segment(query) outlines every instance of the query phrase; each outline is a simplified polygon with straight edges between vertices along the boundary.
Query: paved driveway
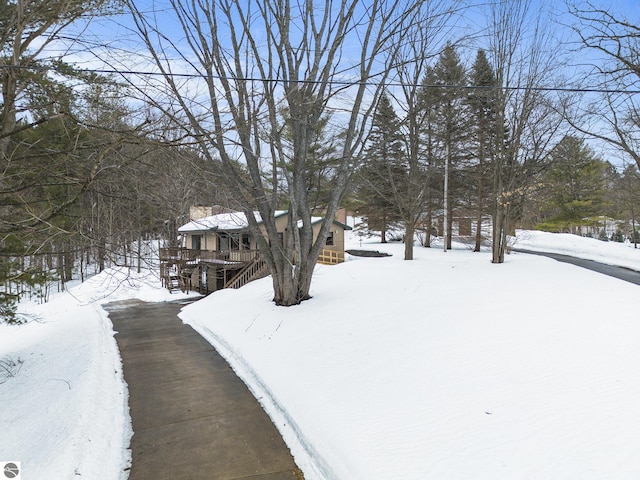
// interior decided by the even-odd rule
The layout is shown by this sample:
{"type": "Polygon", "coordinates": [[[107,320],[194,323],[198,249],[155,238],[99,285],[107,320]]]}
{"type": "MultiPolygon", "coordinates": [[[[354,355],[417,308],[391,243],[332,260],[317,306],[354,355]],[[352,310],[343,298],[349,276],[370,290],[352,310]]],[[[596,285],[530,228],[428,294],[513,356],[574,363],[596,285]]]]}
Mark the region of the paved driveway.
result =
{"type": "Polygon", "coordinates": [[[590,260],[583,259],[566,255],[552,253],[538,252],[519,249],[514,249],[513,251],[517,252],[544,256],[563,262],[572,264],[607,275],[639,285],[640,285],[640,272],[633,270],[627,268],[609,265],[590,260]]]}
{"type": "Polygon", "coordinates": [[[129,389],[129,403],[133,426],[131,480],[228,480],[241,479],[264,480],[298,480],[302,477],[277,429],[252,395],[222,357],[196,332],[176,317],[182,305],[171,303],[119,302],[105,306],[113,323],[123,362],[123,373],[129,389]]]}

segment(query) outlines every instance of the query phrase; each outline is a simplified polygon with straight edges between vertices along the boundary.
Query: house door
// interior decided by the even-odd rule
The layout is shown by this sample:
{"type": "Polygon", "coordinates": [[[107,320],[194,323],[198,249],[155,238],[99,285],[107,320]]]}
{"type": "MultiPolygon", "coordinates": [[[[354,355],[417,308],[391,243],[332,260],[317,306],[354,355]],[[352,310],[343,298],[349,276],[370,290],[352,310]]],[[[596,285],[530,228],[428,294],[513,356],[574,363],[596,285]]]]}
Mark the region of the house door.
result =
{"type": "Polygon", "coordinates": [[[222,234],[219,234],[219,246],[218,250],[224,252],[229,251],[229,249],[230,243],[228,234],[224,233],[220,233],[222,234]]]}
{"type": "Polygon", "coordinates": [[[251,246],[250,235],[245,233],[246,234],[242,234],[241,241],[243,250],[250,250],[251,248],[251,246]]]}

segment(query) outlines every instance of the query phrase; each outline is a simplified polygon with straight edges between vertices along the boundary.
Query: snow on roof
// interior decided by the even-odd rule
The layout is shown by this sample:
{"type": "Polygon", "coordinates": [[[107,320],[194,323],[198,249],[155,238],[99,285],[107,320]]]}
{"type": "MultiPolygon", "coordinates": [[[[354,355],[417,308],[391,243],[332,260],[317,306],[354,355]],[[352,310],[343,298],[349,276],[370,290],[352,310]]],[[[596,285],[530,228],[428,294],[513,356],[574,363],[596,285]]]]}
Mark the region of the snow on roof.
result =
{"type": "MultiPolygon", "coordinates": [[[[242,212],[234,212],[230,213],[224,213],[211,216],[191,221],[177,229],[179,233],[197,232],[201,232],[213,230],[230,231],[247,229],[249,225],[246,215],[242,212]]],[[[322,221],[323,217],[314,216],[310,218],[312,225],[322,221]]],[[[276,218],[286,214],[287,210],[279,210],[274,213],[276,218]]],[[[351,227],[334,220],[335,223],[341,226],[346,230],[351,230],[351,227]]],[[[259,212],[253,212],[259,224],[262,222],[259,212]]],[[[298,227],[302,227],[302,221],[298,219],[298,227]]]]}
{"type": "MultiPolygon", "coordinates": [[[[313,225],[323,220],[323,217],[318,217],[312,216],[311,219],[311,225],[313,225]]],[[[303,224],[302,220],[298,220],[297,223],[298,228],[301,228],[303,224]]]]}
{"type": "Polygon", "coordinates": [[[244,213],[240,212],[235,212],[233,213],[226,213],[214,215],[191,221],[183,226],[179,227],[178,232],[182,233],[187,232],[205,231],[217,229],[228,230],[240,229],[248,227],[248,222],[244,213]]]}
{"type": "MultiPolygon", "coordinates": [[[[242,212],[233,212],[231,213],[224,213],[211,216],[191,221],[178,229],[178,233],[195,232],[199,232],[213,230],[221,230],[225,231],[247,229],[249,225],[246,215],[242,212]]],[[[259,224],[262,221],[259,212],[253,212],[259,224]]],[[[286,213],[286,211],[275,211],[275,217],[278,217],[286,213]]]]}

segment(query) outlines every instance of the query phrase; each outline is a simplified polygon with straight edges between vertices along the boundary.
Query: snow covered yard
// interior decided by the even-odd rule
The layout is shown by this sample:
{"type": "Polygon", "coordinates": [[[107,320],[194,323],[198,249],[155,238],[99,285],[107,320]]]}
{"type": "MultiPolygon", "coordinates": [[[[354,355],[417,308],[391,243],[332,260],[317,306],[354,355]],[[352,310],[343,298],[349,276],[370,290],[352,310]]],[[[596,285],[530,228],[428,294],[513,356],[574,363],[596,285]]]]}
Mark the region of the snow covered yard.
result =
{"type": "Polygon", "coordinates": [[[65,293],[56,295],[51,302],[41,305],[24,303],[19,307],[21,312],[30,314],[34,320],[19,326],[0,325],[0,363],[10,367],[4,370],[0,364],[0,462],[21,461],[22,479],[82,479],[108,480],[127,479],[130,456],[128,449],[131,432],[126,385],[123,381],[120,358],[111,324],[100,303],[135,298],[150,301],[162,301],[169,296],[166,289],[161,289],[159,280],[148,272],[137,274],[119,269],[110,269],[65,293]]]}
{"type": "MultiPolygon", "coordinates": [[[[269,278],[236,290],[220,291],[182,311],[182,319],[192,324],[224,354],[258,397],[284,435],[307,479],[541,479],[640,478],[640,327],[636,286],[546,258],[521,254],[508,255],[505,265],[491,265],[488,253],[475,254],[461,247],[448,252],[417,247],[415,262],[402,262],[402,244],[372,244],[361,247],[393,252],[389,258],[354,258],[339,266],[317,268],[310,302],[287,309],[272,305],[269,278]]],[[[0,375],[0,461],[22,461],[23,479],[44,478],[126,479],[131,429],[120,363],[112,328],[100,303],[130,298],[155,301],[179,298],[160,288],[158,279],[113,270],[97,276],[44,305],[24,305],[40,319],[22,326],[0,325],[0,359],[15,360],[14,376],[0,375]]],[[[529,249],[555,242],[554,251],[584,256],[607,249],[607,258],[621,257],[640,270],[640,252],[625,245],[521,231],[516,246],[529,249]]]]}
{"type": "Polygon", "coordinates": [[[238,291],[222,291],[186,308],[181,315],[224,353],[280,427],[307,479],[461,479],[638,478],[640,474],[640,331],[636,286],[548,259],[520,254],[510,255],[504,265],[491,265],[488,253],[475,254],[467,250],[416,249],[416,262],[402,261],[402,245],[370,245],[395,255],[390,258],[357,258],[336,267],[318,267],[313,284],[313,299],[296,308],[284,309],[272,306],[269,279],[256,282],[238,291]]]}

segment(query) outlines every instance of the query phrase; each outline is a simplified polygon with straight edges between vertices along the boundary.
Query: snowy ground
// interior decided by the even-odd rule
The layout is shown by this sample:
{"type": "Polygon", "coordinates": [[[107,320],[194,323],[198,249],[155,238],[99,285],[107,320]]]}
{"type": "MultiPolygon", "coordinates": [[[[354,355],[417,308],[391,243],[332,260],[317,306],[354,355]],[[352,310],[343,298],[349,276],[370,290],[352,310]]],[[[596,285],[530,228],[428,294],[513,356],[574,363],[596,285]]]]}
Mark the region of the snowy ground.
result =
{"type": "Polygon", "coordinates": [[[42,305],[23,303],[19,310],[32,316],[31,322],[17,326],[0,325],[0,468],[8,461],[21,462],[23,480],[56,479],[118,480],[127,478],[130,461],[129,442],[132,433],[128,407],[127,389],[122,379],[121,363],[111,324],[100,304],[134,297],[147,301],[161,301],[170,296],[166,289],[161,289],[158,278],[150,273],[137,274],[118,269],[111,269],[64,293],[55,295],[52,301],[42,305]]]}
{"type": "MultiPolygon", "coordinates": [[[[272,306],[269,278],[236,290],[220,291],[185,309],[181,316],[221,350],[261,401],[284,435],[307,479],[514,479],[635,479],[640,477],[640,327],[638,320],[637,286],[538,256],[511,254],[503,265],[491,265],[489,253],[473,253],[463,247],[446,252],[416,247],[416,261],[402,262],[402,244],[363,243],[362,247],[392,252],[389,258],[354,258],[337,267],[317,267],[310,301],[288,309],[272,306]]],[[[151,302],[177,298],[160,289],[157,279],[132,276],[122,283],[122,271],[102,274],[43,305],[27,305],[40,319],[21,326],[0,325],[0,360],[16,363],[11,376],[0,373],[0,461],[22,461],[23,479],[124,479],[130,458],[127,448],[131,432],[119,358],[111,326],[100,303],[134,297],[151,302]]],[[[521,231],[515,246],[584,256],[606,255],[606,262],[640,268],[640,251],[625,245],[561,235],[521,231]]]]}
{"type": "Polygon", "coordinates": [[[605,242],[598,240],[586,238],[570,234],[552,233],[537,231],[518,231],[516,237],[512,243],[514,248],[526,250],[570,255],[606,264],[620,266],[640,271],[640,249],[635,249],[632,243],[621,244],[616,242],[605,242]],[[630,253],[629,248],[635,251],[630,253]]]}

